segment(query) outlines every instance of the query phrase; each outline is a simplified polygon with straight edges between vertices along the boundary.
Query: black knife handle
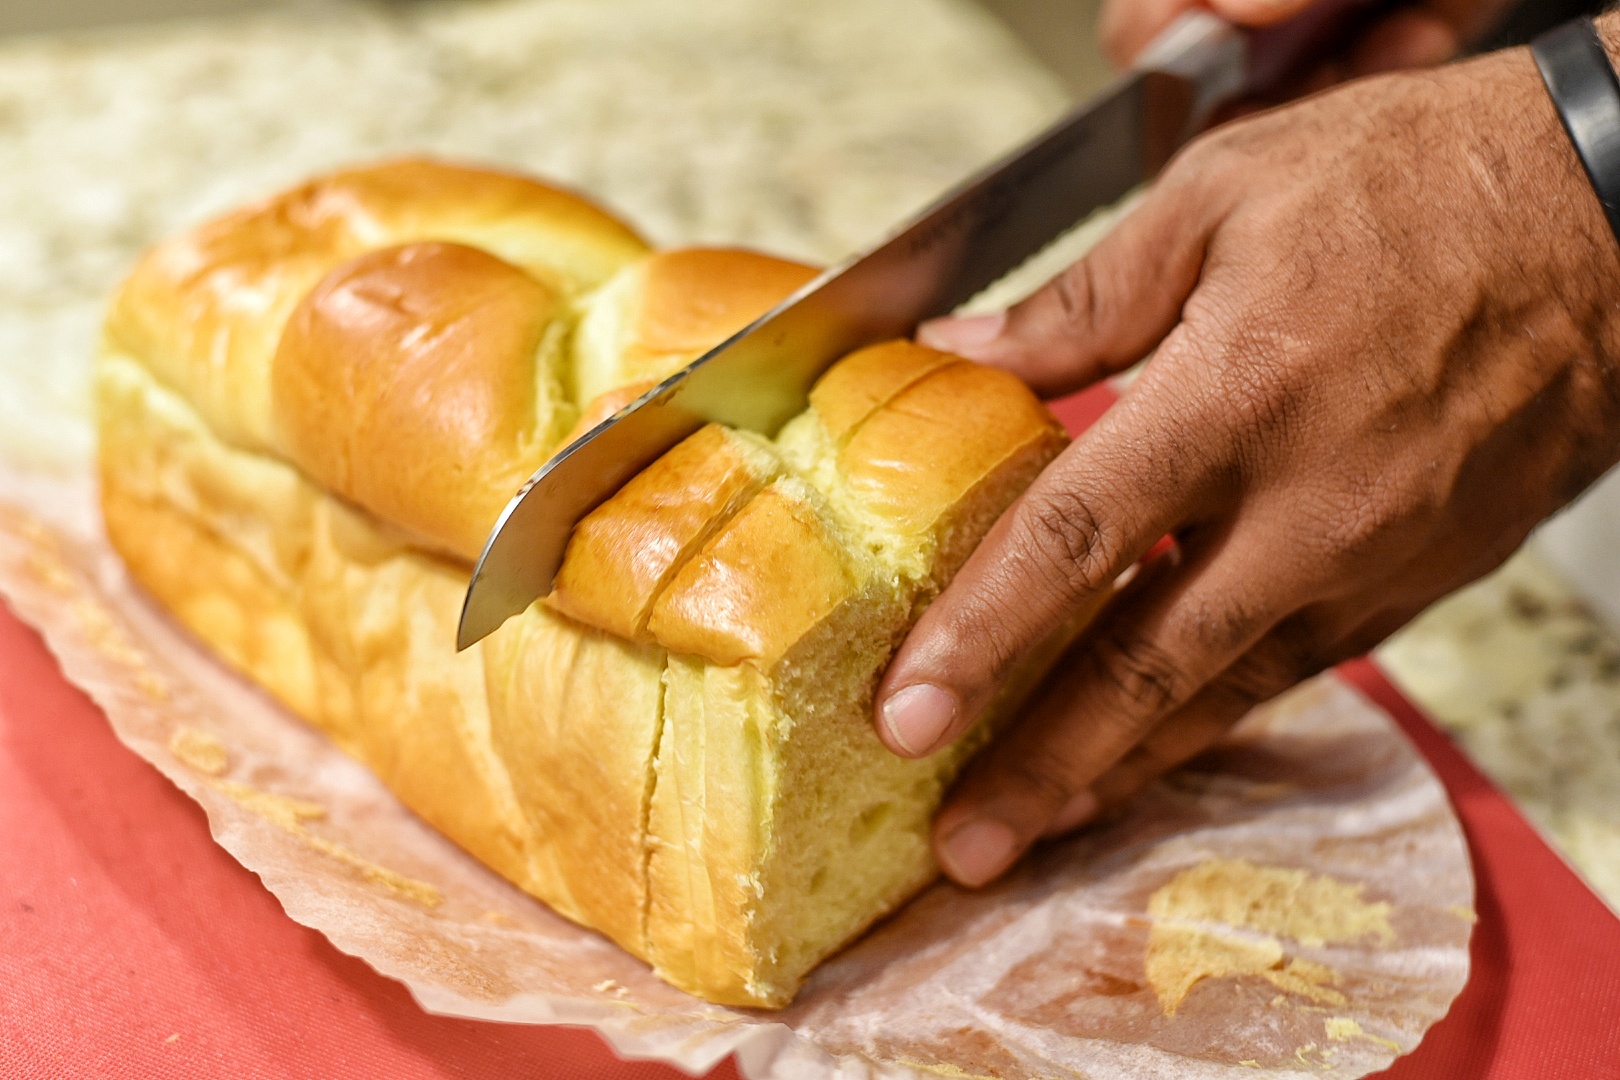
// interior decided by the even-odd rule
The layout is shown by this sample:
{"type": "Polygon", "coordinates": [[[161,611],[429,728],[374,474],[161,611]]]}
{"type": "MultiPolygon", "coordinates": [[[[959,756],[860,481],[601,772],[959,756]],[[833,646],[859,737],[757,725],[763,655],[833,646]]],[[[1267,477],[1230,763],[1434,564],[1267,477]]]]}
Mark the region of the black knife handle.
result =
{"type": "Polygon", "coordinates": [[[1539,35],[1530,46],[1543,80],[1616,237],[1620,241],[1620,82],[1590,18],[1581,17],[1539,35]]]}

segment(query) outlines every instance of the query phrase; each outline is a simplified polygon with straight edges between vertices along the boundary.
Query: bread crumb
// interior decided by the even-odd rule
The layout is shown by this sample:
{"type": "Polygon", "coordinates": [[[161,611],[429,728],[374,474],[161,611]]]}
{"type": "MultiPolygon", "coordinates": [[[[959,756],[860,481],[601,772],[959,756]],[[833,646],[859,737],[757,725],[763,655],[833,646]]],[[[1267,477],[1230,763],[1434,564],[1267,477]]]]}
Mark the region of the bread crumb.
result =
{"type": "Polygon", "coordinates": [[[307,836],[302,822],[323,819],[326,814],[325,808],[315,803],[262,791],[245,784],[229,781],[218,781],[212,785],[243,808],[294,835],[307,836]]]}
{"type": "Polygon", "coordinates": [[[1478,919],[1477,913],[1470,907],[1458,904],[1453,904],[1446,908],[1447,912],[1468,923],[1477,923],[1478,919]]]}
{"type": "Polygon", "coordinates": [[[27,571],[41,584],[54,593],[64,596],[73,595],[77,589],[77,581],[58,557],[35,551],[27,559],[25,565],[27,571]]]}
{"type": "Polygon", "coordinates": [[[996,1080],[996,1078],[981,1074],[968,1072],[955,1065],[944,1063],[929,1063],[909,1058],[899,1058],[897,1063],[910,1068],[950,1078],[954,1080],[996,1080]]]}
{"type": "Polygon", "coordinates": [[[311,848],[347,865],[359,872],[363,879],[431,910],[443,902],[443,893],[433,886],[384,867],[339,844],[314,835],[305,826],[305,821],[324,819],[327,810],[318,804],[261,791],[244,784],[214,779],[210,785],[225,794],[239,805],[302,841],[311,848]]]}
{"type": "Polygon", "coordinates": [[[229,756],[223,744],[213,735],[195,728],[184,727],[176,730],[170,737],[168,748],[175,758],[194,770],[207,776],[218,777],[224,774],[229,766],[229,756]]]}
{"type": "Polygon", "coordinates": [[[1285,955],[1282,939],[1292,939],[1309,948],[1371,936],[1386,944],[1395,938],[1388,920],[1390,904],[1362,900],[1364,886],[1297,869],[1261,866],[1242,859],[1209,859],[1179,873],[1149,897],[1148,910],[1153,919],[1145,962],[1146,974],[1166,1014],[1173,1015],[1194,986],[1203,979],[1250,975],[1264,978],[1279,989],[1324,1004],[1343,1005],[1346,998],[1332,987],[1340,980],[1337,972],[1323,964],[1285,955]]]}
{"type": "Polygon", "coordinates": [[[1373,1035],[1364,1031],[1355,1019],[1344,1017],[1329,1018],[1325,1023],[1327,1037],[1332,1041],[1343,1042],[1353,1038],[1362,1038],[1384,1046],[1399,1054],[1403,1049],[1399,1043],[1393,1040],[1373,1035]]]}
{"type": "Polygon", "coordinates": [[[90,645],[104,657],[126,668],[136,685],[150,698],[157,701],[167,700],[170,695],[168,685],[150,666],[148,655],[133,643],[120,625],[101,602],[81,596],[68,606],[90,645]]]}
{"type": "Polygon", "coordinates": [[[180,1033],[173,1033],[166,1037],[163,1041],[166,1044],[175,1044],[180,1038],[180,1033]]]}
{"type": "Polygon", "coordinates": [[[1262,976],[1279,988],[1317,1002],[1339,1005],[1344,1004],[1346,1000],[1343,994],[1330,987],[1338,981],[1338,973],[1329,967],[1296,957],[1280,970],[1261,972],[1262,976]]]}
{"type": "Polygon", "coordinates": [[[1359,1023],[1351,1018],[1336,1017],[1326,1021],[1325,1025],[1327,1037],[1332,1041],[1345,1041],[1361,1033],[1359,1023]]]}

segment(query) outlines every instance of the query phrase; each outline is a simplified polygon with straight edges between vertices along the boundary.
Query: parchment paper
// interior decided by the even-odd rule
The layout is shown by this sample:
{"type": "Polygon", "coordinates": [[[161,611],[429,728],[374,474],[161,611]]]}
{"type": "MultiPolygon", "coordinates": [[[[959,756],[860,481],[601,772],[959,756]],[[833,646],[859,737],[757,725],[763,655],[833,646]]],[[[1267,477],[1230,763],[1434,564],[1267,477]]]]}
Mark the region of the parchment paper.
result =
{"type": "Polygon", "coordinates": [[[914,1075],[1021,1077],[1305,1075],[1359,1076],[1383,1067],[1445,1012],[1467,977],[1473,882],[1463,841],[1439,783],[1380,711],[1328,675],[1248,718],[1228,745],[1148,793],[1116,821],[1047,849],[1003,885],[974,895],[939,884],[817,972],[792,1007],[777,1014],[714,1007],[671,989],[611,943],[548,912],[415,819],[365,770],[216,661],[137,591],[100,535],[88,482],[0,468],[0,591],[23,619],[40,628],[67,675],[104,707],[119,738],[204,806],[217,841],[262,878],[290,915],[409,987],[424,1007],[447,1014],[522,1022],[589,1024],[625,1055],[652,1057],[700,1072],[733,1051],[747,1077],[868,1077],[914,1075]]]}
{"type": "MultiPolygon", "coordinates": [[[[203,805],[218,841],[261,877],[293,917],[408,986],[427,1009],[461,1016],[592,1025],[619,1050],[701,1071],[734,1050],[747,1077],[989,1076],[993,1077],[1359,1075],[1381,1067],[1443,1014],[1466,979],[1472,884],[1465,848],[1439,785],[1383,715],[1343,685],[1322,679],[1247,722],[1233,744],[1147,794],[1122,820],[1046,850],[1005,885],[973,896],[939,885],[818,971],[792,1008],[773,1015],[710,1007],[667,987],[605,939],[567,923],[494,876],[402,809],[369,773],[213,660],[135,590],[102,539],[90,476],[88,369],[104,297],[143,246],[208,214],[338,164],[421,150],[512,165],[569,182],[623,210],[661,242],[739,242],[810,259],[835,260],[1057,112],[1064,96],[981,11],[954,0],[714,0],[469,0],[393,13],[356,3],[330,25],[271,20],[154,30],[126,39],[1,46],[0,303],[0,596],[44,634],[68,676],[105,707],[117,736],[203,805]]],[[[1060,265],[1088,241],[1082,235],[1028,269],[1027,282],[1060,265]]]]}

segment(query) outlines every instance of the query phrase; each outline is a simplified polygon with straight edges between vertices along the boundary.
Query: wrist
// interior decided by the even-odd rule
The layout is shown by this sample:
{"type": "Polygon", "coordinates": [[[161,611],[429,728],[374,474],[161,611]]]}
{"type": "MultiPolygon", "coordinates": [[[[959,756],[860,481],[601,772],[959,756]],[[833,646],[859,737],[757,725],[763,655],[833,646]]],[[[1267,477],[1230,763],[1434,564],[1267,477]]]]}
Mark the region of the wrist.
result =
{"type": "MultiPolygon", "coordinates": [[[[1544,431],[1542,437],[1562,445],[1563,466],[1548,511],[1569,500],[1613,463],[1620,440],[1620,241],[1561,110],[1569,100],[1590,102],[1601,86],[1569,82],[1567,62],[1580,39],[1567,39],[1551,51],[1562,58],[1552,66],[1557,102],[1541,67],[1549,52],[1519,48],[1492,54],[1461,68],[1478,67],[1486,77],[1463,93],[1465,106],[1475,114],[1474,129],[1494,152],[1472,165],[1484,204],[1489,206],[1481,255],[1493,260],[1497,303],[1493,305],[1495,347],[1521,384],[1539,387],[1525,407],[1558,414],[1561,431],[1544,431]]],[[[1613,65],[1620,52],[1620,19],[1608,16],[1595,26],[1608,59],[1600,61],[1586,37],[1585,67],[1574,70],[1606,77],[1597,63],[1613,65]]],[[[1575,126],[1590,156],[1593,107],[1588,103],[1575,126]]],[[[1598,131],[1607,131],[1608,115],[1597,107],[1598,131]]]]}
{"type": "MultiPolygon", "coordinates": [[[[1541,287],[1564,333],[1550,335],[1553,350],[1536,350],[1551,362],[1559,351],[1568,359],[1595,361],[1610,400],[1620,399],[1620,242],[1573,140],[1528,48],[1498,52],[1475,63],[1493,65],[1514,89],[1507,93],[1479,92],[1471,103],[1488,143],[1494,143],[1500,170],[1482,176],[1485,187],[1501,186],[1495,198],[1496,222],[1508,271],[1523,276],[1532,287],[1541,287]]],[[[1620,58],[1620,16],[1606,16],[1595,24],[1611,66],[1620,58]]],[[[1527,320],[1524,331],[1535,335],[1544,328],[1527,320]]]]}
{"type": "MultiPolygon", "coordinates": [[[[1582,140],[1567,127],[1572,115],[1558,118],[1558,135],[1550,149],[1550,163],[1557,162],[1558,192],[1576,188],[1567,198],[1548,199],[1556,218],[1548,225],[1571,228],[1571,257],[1571,269],[1578,273],[1582,263],[1592,268],[1591,311],[1588,315],[1590,352],[1609,372],[1620,371],[1620,226],[1614,213],[1614,175],[1614,153],[1602,150],[1602,141],[1620,137],[1608,129],[1620,123],[1620,113],[1610,115],[1599,108],[1596,134],[1590,127],[1582,140]],[[1609,193],[1607,210],[1600,191],[1609,193]],[[1608,230],[1595,227],[1600,218],[1608,230]]],[[[1604,76],[1620,71],[1620,11],[1612,11],[1591,20],[1609,70],[1604,76]]],[[[1591,91],[1573,91],[1566,81],[1548,82],[1556,77],[1541,72],[1545,99],[1556,117],[1573,103],[1591,99],[1591,91]],[[1550,87],[1558,86],[1557,95],[1550,87]]],[[[1538,63],[1548,62],[1544,52],[1538,63]]]]}

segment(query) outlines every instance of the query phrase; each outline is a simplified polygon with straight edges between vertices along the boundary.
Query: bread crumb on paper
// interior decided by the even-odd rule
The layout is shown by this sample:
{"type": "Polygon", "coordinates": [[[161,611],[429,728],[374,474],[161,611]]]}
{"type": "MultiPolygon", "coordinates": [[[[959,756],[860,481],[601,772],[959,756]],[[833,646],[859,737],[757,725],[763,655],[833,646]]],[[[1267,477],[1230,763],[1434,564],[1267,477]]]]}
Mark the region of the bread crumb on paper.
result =
{"type": "Polygon", "coordinates": [[[353,868],[367,881],[431,910],[443,903],[443,893],[435,887],[379,865],[342,845],[310,833],[303,823],[326,818],[326,809],[318,804],[262,791],[241,783],[216,779],[209,782],[213,787],[225,794],[242,807],[302,841],[313,849],[353,868]]]}
{"type": "Polygon", "coordinates": [[[1342,1042],[1355,1038],[1361,1038],[1385,1046],[1398,1054],[1403,1052],[1403,1047],[1396,1041],[1371,1034],[1363,1030],[1355,1018],[1335,1017],[1325,1021],[1326,1034],[1331,1041],[1342,1042]]]}
{"type": "Polygon", "coordinates": [[[196,771],[210,777],[221,777],[229,768],[229,755],[222,743],[213,735],[195,728],[184,727],[178,729],[171,735],[168,745],[171,753],[184,764],[196,771]]]}
{"type": "Polygon", "coordinates": [[[1314,1041],[1296,1049],[1294,1056],[1301,1064],[1327,1071],[1331,1070],[1335,1067],[1333,1061],[1336,1055],[1334,1050],[1319,1048],[1314,1041]]]}
{"type": "Polygon", "coordinates": [[[1147,977],[1167,1015],[1173,1015],[1194,986],[1203,979],[1252,975],[1266,979],[1279,989],[1324,1004],[1343,1005],[1347,999],[1334,988],[1339,974],[1328,966],[1285,954],[1283,938],[1311,947],[1372,937],[1385,944],[1393,941],[1388,903],[1363,901],[1364,886],[1298,869],[1260,866],[1243,859],[1211,859],[1179,872],[1149,898],[1148,911],[1153,918],[1145,964],[1147,977]]]}
{"type": "Polygon", "coordinates": [[[71,595],[77,590],[77,582],[58,557],[41,552],[34,552],[27,560],[25,565],[29,573],[50,591],[63,596],[71,595]]]}
{"type": "Polygon", "coordinates": [[[1261,973],[1270,982],[1281,989],[1320,1003],[1342,1005],[1347,1001],[1344,995],[1330,987],[1339,981],[1339,974],[1328,966],[1295,957],[1282,968],[1261,973]]]}
{"type": "Polygon", "coordinates": [[[81,596],[73,600],[69,608],[91,646],[103,657],[126,669],[139,689],[152,701],[165,701],[171,696],[167,682],[152,669],[148,655],[134,643],[103,602],[86,596],[81,596]]]}
{"type": "Polygon", "coordinates": [[[958,1080],[997,1080],[997,1078],[978,1073],[969,1072],[955,1065],[947,1063],[929,1063],[909,1058],[900,1058],[897,1063],[910,1068],[958,1080]]]}

